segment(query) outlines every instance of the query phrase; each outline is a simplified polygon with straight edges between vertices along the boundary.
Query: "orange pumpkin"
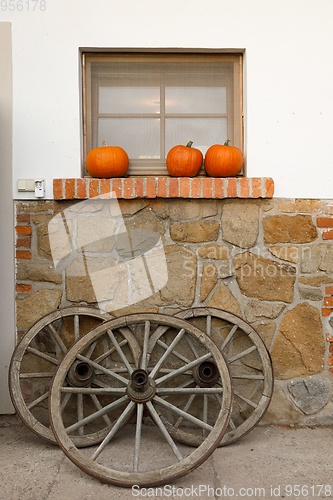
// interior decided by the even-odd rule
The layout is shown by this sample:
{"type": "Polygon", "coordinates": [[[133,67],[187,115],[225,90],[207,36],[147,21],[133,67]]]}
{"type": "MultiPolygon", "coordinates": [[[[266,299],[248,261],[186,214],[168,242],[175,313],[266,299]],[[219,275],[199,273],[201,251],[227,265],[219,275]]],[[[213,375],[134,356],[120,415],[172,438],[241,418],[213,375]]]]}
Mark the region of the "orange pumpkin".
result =
{"type": "Polygon", "coordinates": [[[107,146],[103,140],[103,146],[91,150],[86,157],[86,167],[89,174],[93,177],[103,178],[122,177],[127,172],[129,165],[129,159],[127,153],[121,147],[115,146],[107,146]]]}
{"type": "Polygon", "coordinates": [[[212,177],[227,177],[236,176],[242,168],[244,160],[242,152],[238,148],[227,145],[231,141],[226,141],[224,145],[217,144],[210,147],[207,151],[205,157],[205,162],[204,164],[207,174],[212,177]]]}
{"type": "Polygon", "coordinates": [[[191,147],[193,143],[191,140],[186,146],[180,145],[174,146],[168,153],[166,160],[166,164],[168,171],[171,176],[182,177],[192,177],[196,176],[200,169],[202,165],[203,161],[203,156],[200,150],[191,147]]]}

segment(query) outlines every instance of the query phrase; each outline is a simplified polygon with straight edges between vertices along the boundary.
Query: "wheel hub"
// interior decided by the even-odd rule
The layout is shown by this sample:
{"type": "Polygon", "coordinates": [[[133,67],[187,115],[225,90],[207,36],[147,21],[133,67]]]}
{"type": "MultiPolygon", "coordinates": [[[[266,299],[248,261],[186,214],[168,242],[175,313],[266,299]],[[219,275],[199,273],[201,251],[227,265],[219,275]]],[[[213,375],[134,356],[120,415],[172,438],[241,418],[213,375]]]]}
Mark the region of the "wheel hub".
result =
{"type": "Polygon", "coordinates": [[[156,390],[156,385],[154,381],[150,378],[147,371],[142,369],[138,369],[133,371],[131,375],[131,379],[127,387],[127,394],[129,398],[133,401],[137,403],[144,403],[150,401],[154,397],[156,390]]]}
{"type": "Polygon", "coordinates": [[[74,387],[86,387],[90,385],[93,381],[95,372],[94,368],[88,363],[77,360],[72,365],[68,373],[67,378],[68,382],[74,387]]]}
{"type": "Polygon", "coordinates": [[[199,365],[194,368],[193,373],[193,377],[196,383],[201,387],[213,387],[217,382],[219,378],[219,372],[216,364],[212,361],[204,361],[199,365]]]}

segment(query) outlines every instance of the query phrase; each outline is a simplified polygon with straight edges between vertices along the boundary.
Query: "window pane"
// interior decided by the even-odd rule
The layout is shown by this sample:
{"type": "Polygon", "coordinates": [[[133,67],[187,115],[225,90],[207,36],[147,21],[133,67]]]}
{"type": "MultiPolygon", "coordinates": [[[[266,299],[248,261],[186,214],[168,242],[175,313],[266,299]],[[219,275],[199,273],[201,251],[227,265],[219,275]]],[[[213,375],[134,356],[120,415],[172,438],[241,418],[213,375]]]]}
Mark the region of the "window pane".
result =
{"type": "Polygon", "coordinates": [[[122,87],[99,87],[99,113],[120,113],[137,114],[146,113],[155,114],[160,112],[160,87],[155,87],[126,86],[122,87]]]}
{"type": "Polygon", "coordinates": [[[98,123],[98,145],[101,146],[103,139],[109,146],[116,145],[122,147],[127,153],[130,159],[160,159],[160,120],[151,118],[99,118],[98,123]]]}
{"type": "Polygon", "coordinates": [[[226,87],[166,87],[165,92],[165,105],[166,113],[188,114],[189,113],[218,113],[223,114],[227,112],[226,97],[226,87]]]}
{"type": "Polygon", "coordinates": [[[165,155],[166,157],[168,152],[173,146],[181,144],[186,145],[189,141],[193,141],[193,147],[200,150],[204,155],[210,146],[216,144],[222,144],[228,139],[227,134],[227,118],[166,118],[166,146],[165,155]]]}

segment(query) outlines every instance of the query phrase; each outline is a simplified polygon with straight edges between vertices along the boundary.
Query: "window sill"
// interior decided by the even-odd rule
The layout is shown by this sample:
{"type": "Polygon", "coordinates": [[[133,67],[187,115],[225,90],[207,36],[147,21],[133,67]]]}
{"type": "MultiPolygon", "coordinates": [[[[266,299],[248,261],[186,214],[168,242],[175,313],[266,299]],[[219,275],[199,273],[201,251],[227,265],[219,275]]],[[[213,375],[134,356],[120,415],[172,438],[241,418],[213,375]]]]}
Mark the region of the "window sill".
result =
{"type": "Polygon", "coordinates": [[[152,198],[183,198],[206,199],[241,198],[272,198],[274,191],[274,182],[272,178],[252,178],[240,177],[222,178],[200,177],[193,178],[183,177],[129,177],[125,178],[102,179],[90,178],[70,178],[53,180],[53,190],[54,200],[78,200],[96,198],[110,198],[110,193],[115,192],[116,197],[121,199],[152,198]]]}

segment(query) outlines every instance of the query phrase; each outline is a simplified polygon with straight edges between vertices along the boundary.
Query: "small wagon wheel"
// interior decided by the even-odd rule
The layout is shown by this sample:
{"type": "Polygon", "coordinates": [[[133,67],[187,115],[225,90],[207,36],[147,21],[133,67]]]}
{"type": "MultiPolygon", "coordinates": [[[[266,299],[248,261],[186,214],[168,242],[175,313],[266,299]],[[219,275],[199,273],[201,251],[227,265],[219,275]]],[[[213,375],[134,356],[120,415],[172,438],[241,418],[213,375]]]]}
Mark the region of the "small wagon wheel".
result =
{"type": "MultiPolygon", "coordinates": [[[[12,401],[18,415],[29,428],[36,434],[49,442],[57,443],[50,427],[48,412],[48,403],[49,387],[56,368],[60,363],[62,358],[73,344],[88,331],[113,316],[92,307],[80,306],[74,306],[57,310],[41,318],[29,329],[16,347],[12,356],[9,372],[9,385],[12,401]]],[[[77,446],[85,446],[100,441],[111,421],[105,419],[104,427],[95,428],[90,434],[83,433],[75,438],[77,446]]],[[[69,417],[72,413],[86,411],[87,401],[83,401],[83,396],[71,397],[67,396],[68,400],[63,409],[64,415],[69,417]]],[[[125,332],[125,340],[129,345],[137,364],[140,351],[138,343],[130,332],[125,332]]],[[[92,396],[89,402],[94,408],[101,406],[96,396],[92,396]]],[[[106,343],[104,350],[108,348],[106,343]]]]}
{"type": "MultiPolygon", "coordinates": [[[[229,312],[214,308],[198,307],[179,312],[174,316],[185,319],[202,330],[214,340],[220,348],[228,361],[233,380],[234,392],[233,410],[228,429],[221,441],[220,446],[232,443],[246,434],[260,421],[268,407],[273,393],[273,370],[270,356],[263,341],[257,332],[243,319],[229,312]]],[[[203,439],[191,437],[181,432],[177,426],[170,423],[169,433],[188,444],[198,445],[203,439]]],[[[202,411],[213,411],[207,398],[202,401],[202,411]],[[208,403],[208,410],[204,408],[208,403]]],[[[157,336],[162,334],[161,328],[150,341],[160,341],[157,336]]]]}
{"type": "Polygon", "coordinates": [[[143,313],[117,317],[98,326],[75,344],[65,356],[56,371],[50,390],[50,420],[55,437],[66,455],[82,470],[102,481],[124,487],[158,485],[183,476],[202,464],[216,448],[228,424],[232,403],[232,383],[227,362],[216,344],[204,333],[184,320],[161,314],[143,313]],[[69,387],[68,376],[77,360],[84,360],[96,373],[102,371],[105,375],[103,388],[94,387],[94,380],[84,391],[89,394],[103,394],[115,397],[114,401],[88,417],[84,417],[71,426],[65,424],[61,411],[62,401],[73,388],[69,387]],[[114,339],[118,331],[127,326],[143,341],[142,353],[138,369],[134,370],[126,363],[126,355],[120,346],[119,354],[128,369],[127,374],[114,374],[107,369],[108,358],[104,358],[103,363],[87,357],[87,352],[104,336],[114,339]],[[94,450],[77,448],[70,433],[104,415],[114,408],[126,404],[106,437],[94,450]],[[192,428],[206,431],[206,438],[200,446],[194,449],[174,442],[159,413],[161,407],[185,420],[192,428]],[[203,420],[177,407],[177,397],[198,393],[219,394],[215,404],[219,407],[213,422],[207,414],[203,420]],[[193,372],[205,362],[215,367],[217,375],[223,383],[223,388],[198,387],[191,382],[193,372]],[[149,341],[155,330],[162,327],[166,330],[168,346],[160,357],[160,347],[157,343],[150,349],[149,341]],[[136,420],[122,428],[132,410],[136,410],[136,420]],[[176,361],[172,368],[163,368],[170,356],[176,361]],[[156,424],[159,432],[155,431],[152,421],[156,424]],[[119,386],[115,388],[114,380],[119,381],[119,386]]]}

